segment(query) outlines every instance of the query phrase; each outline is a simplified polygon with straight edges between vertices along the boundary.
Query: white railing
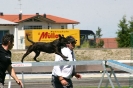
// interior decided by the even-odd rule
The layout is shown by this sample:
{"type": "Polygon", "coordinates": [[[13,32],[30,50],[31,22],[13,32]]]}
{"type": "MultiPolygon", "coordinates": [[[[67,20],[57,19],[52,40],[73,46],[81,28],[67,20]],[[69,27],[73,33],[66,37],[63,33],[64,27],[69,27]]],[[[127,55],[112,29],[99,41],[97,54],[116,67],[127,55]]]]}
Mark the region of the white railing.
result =
{"type": "MultiPolygon", "coordinates": [[[[43,66],[50,66],[65,65],[102,65],[103,69],[102,74],[103,74],[99,84],[98,88],[100,88],[101,84],[105,74],[106,74],[112,87],[113,88],[115,88],[113,84],[111,79],[111,75],[113,74],[115,78],[115,80],[117,83],[119,87],[120,88],[121,88],[121,87],[118,81],[113,68],[121,69],[122,70],[126,71],[130,73],[133,73],[133,67],[128,65],[126,65],[117,61],[111,60],[103,61],[105,60],[92,60],[88,61],[58,61],[42,62],[30,62],[32,63],[26,62],[24,63],[16,62],[11,65],[14,67],[33,67],[40,66],[38,67],[43,66]],[[106,70],[106,68],[110,68],[111,71],[109,75],[108,70],[106,70]]],[[[22,70],[22,79],[24,85],[24,75],[22,70]]],[[[8,86],[8,88],[12,87],[11,86],[11,81],[9,81],[8,86]]],[[[108,85],[107,83],[106,88],[108,85]]]]}

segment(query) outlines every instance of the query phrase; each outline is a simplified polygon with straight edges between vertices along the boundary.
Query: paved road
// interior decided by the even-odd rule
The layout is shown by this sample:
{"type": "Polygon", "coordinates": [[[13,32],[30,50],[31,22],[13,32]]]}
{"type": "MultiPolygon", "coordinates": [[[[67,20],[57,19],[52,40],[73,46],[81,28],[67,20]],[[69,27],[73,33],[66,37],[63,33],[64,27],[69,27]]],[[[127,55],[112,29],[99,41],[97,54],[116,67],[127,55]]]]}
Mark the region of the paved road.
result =
{"type": "MultiPolygon", "coordinates": [[[[42,76],[41,76],[34,74],[34,76],[29,77],[29,75],[27,75],[27,78],[26,76],[24,82],[25,88],[52,88],[51,83],[51,79],[50,77],[52,76],[48,75],[46,75],[48,76],[43,78],[42,76]],[[35,76],[37,77],[34,77],[35,76]]],[[[101,77],[101,75],[99,74],[97,74],[93,73],[95,74],[90,74],[90,77],[88,73],[87,75],[85,74],[84,74],[82,79],[78,80],[75,78],[72,79],[74,84],[74,87],[77,88],[82,88],[83,86],[85,87],[89,87],[91,88],[91,86],[95,86],[97,87],[100,81],[101,77]]],[[[122,75],[118,74],[117,73],[118,78],[117,76],[119,82],[121,85],[122,86],[128,86],[129,84],[129,79],[128,74],[120,74],[122,75]],[[121,76],[123,75],[123,77],[121,76]]],[[[19,87],[15,82],[15,81],[11,79],[11,88],[19,88],[19,87]]],[[[108,80],[106,76],[105,77],[103,81],[102,86],[106,86],[105,85],[108,80]]],[[[7,77],[5,81],[6,85],[5,83],[5,88],[8,88],[8,84],[9,80],[7,77]]],[[[112,78],[113,84],[116,85],[117,85],[114,79],[115,78],[112,78]]],[[[20,78],[20,75],[19,76],[20,78]]]]}
{"type": "MultiPolygon", "coordinates": [[[[52,88],[51,83],[51,81],[50,83],[51,79],[26,79],[25,82],[25,88],[52,88]]],[[[73,78],[74,87],[77,88],[75,87],[82,88],[82,86],[87,87],[96,86],[97,87],[99,83],[100,78],[85,78],[80,80],[74,79],[73,78]]],[[[120,86],[128,86],[129,85],[129,81],[128,83],[129,78],[126,78],[122,79],[124,78],[120,78],[118,79],[120,84],[122,85],[120,86]]],[[[11,88],[19,88],[19,87],[12,79],[12,83],[11,88]]],[[[105,78],[103,81],[102,86],[105,86],[105,84],[108,79],[105,78]]],[[[112,79],[115,86],[116,85],[117,87],[117,85],[114,81],[114,79],[112,79]]],[[[8,85],[6,83],[5,88],[7,88],[8,85]]],[[[8,81],[7,79],[6,82],[8,81]]]]}

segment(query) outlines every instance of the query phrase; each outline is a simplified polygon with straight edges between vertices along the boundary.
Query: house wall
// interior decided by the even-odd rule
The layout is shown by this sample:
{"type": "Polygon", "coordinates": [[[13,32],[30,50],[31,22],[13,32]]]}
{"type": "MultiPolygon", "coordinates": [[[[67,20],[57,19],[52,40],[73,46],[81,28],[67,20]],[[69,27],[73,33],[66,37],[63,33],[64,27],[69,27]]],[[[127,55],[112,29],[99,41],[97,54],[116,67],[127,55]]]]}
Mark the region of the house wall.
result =
{"type": "Polygon", "coordinates": [[[28,26],[31,25],[29,26],[34,25],[42,25],[42,29],[48,29],[48,26],[51,26],[52,29],[60,29],[62,25],[63,27],[64,25],[64,29],[68,28],[67,27],[67,24],[55,24],[44,22],[21,22],[23,23],[19,23],[18,30],[23,30],[24,28],[24,26],[28,26]]]}
{"type": "Polygon", "coordinates": [[[62,25],[63,27],[64,25],[64,29],[67,29],[67,25],[65,24],[53,24],[52,27],[52,29],[60,29],[62,25]]]}
{"type": "Polygon", "coordinates": [[[104,45],[103,48],[118,48],[118,44],[117,43],[116,38],[99,38],[101,39],[97,38],[96,41],[98,44],[99,40],[103,40],[104,41],[104,45]]]}
{"type": "Polygon", "coordinates": [[[0,30],[3,31],[4,30],[8,30],[10,34],[13,34],[14,36],[14,45],[13,49],[17,49],[17,47],[16,42],[17,44],[16,38],[17,40],[16,31],[17,30],[16,26],[0,26],[0,30]]]}
{"type": "Polygon", "coordinates": [[[25,30],[18,30],[17,33],[18,34],[17,39],[17,47],[18,45],[17,49],[25,49],[25,30]]]}
{"type": "Polygon", "coordinates": [[[0,26],[0,30],[9,30],[10,33],[13,33],[14,29],[15,26],[0,26]]]}

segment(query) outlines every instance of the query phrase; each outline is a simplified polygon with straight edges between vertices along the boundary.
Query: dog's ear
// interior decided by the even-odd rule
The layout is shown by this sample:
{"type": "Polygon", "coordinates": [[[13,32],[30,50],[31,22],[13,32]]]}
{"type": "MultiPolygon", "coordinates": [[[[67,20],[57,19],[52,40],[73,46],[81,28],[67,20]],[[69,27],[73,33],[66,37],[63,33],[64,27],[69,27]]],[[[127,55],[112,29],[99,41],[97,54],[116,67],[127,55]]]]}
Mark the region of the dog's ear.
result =
{"type": "Polygon", "coordinates": [[[28,33],[26,33],[27,38],[29,36],[31,35],[28,33]]]}
{"type": "Polygon", "coordinates": [[[64,37],[63,33],[62,36],[63,37],[64,37]]]}
{"type": "Polygon", "coordinates": [[[27,36],[28,36],[28,33],[24,34],[27,36]]]}
{"type": "Polygon", "coordinates": [[[59,36],[58,34],[59,38],[63,37],[59,34],[59,36]]]}

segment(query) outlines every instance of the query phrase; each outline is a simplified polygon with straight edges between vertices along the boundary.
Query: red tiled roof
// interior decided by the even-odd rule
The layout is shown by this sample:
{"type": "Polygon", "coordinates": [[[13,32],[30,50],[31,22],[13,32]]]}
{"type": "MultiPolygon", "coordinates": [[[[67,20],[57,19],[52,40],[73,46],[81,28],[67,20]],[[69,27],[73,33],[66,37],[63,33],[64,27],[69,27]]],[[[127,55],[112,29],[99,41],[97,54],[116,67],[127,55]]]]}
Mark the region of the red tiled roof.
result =
{"type": "MultiPolygon", "coordinates": [[[[107,48],[118,48],[118,44],[117,43],[116,38],[99,38],[102,39],[104,42],[104,46],[102,47],[107,48]]],[[[96,42],[100,41],[98,40],[100,39],[96,39],[96,42]]]]}
{"type": "Polygon", "coordinates": [[[63,23],[74,24],[78,24],[79,22],[72,20],[71,20],[64,18],[59,17],[50,15],[47,15],[47,18],[52,20],[56,22],[57,23],[63,23]]]}
{"type": "MultiPolygon", "coordinates": [[[[3,16],[0,16],[0,18],[2,18],[6,20],[8,20],[14,22],[18,22],[18,23],[24,20],[37,16],[36,14],[34,15],[28,15],[22,14],[22,18],[23,19],[19,20],[19,14],[17,15],[11,15],[3,14],[3,16]]],[[[73,24],[78,24],[79,22],[72,20],[64,18],[51,15],[47,15],[46,13],[46,18],[51,20],[55,22],[56,23],[60,23],[73,24]]],[[[42,16],[41,14],[40,16],[42,16]]]]}
{"type": "Polygon", "coordinates": [[[19,19],[19,15],[2,15],[4,16],[0,16],[0,18],[2,18],[6,20],[8,20],[14,22],[19,22],[23,20],[25,20],[34,16],[36,15],[22,15],[22,19],[20,21],[19,19]]]}

